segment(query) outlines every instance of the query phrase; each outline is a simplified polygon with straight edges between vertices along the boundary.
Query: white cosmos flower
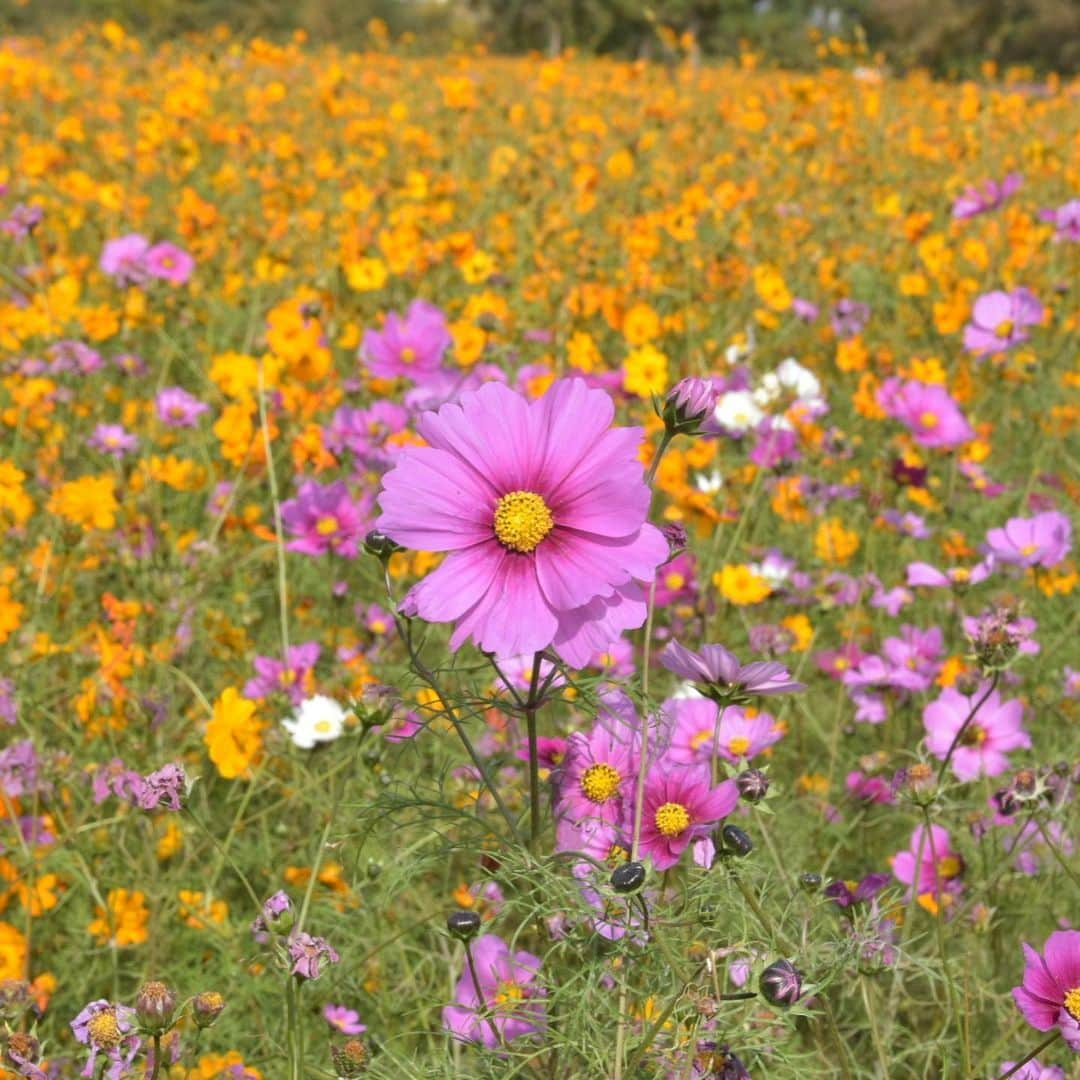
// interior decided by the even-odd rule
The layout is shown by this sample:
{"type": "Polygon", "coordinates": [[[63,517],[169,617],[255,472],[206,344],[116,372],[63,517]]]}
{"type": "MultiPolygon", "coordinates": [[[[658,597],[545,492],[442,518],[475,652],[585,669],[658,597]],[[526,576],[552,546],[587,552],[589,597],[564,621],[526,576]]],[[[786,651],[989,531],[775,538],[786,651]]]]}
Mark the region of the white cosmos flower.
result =
{"type": "Polygon", "coordinates": [[[777,368],[774,374],[780,385],[791,392],[798,399],[804,401],[821,398],[821,382],[814,373],[793,358],[786,358],[777,368]]]}
{"type": "Polygon", "coordinates": [[[764,417],[764,413],[755,401],[751,391],[742,390],[725,392],[719,399],[714,412],[716,421],[726,430],[737,433],[743,433],[757,426],[764,417]]]}
{"type": "Polygon", "coordinates": [[[345,710],[334,700],[325,696],[317,695],[302,701],[295,715],[290,719],[284,719],[282,723],[296,746],[305,749],[313,748],[316,743],[333,741],[343,733],[346,714],[345,710]]]}

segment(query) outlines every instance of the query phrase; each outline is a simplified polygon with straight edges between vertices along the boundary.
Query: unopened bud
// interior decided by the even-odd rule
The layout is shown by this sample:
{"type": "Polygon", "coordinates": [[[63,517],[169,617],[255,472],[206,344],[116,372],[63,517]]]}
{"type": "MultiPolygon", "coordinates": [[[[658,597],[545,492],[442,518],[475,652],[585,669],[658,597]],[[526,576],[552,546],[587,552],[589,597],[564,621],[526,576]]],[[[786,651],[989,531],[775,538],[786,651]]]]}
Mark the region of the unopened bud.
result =
{"type": "Polygon", "coordinates": [[[385,534],[377,530],[372,530],[365,537],[363,544],[364,550],[368,553],[384,561],[389,559],[396,552],[402,550],[401,546],[391,539],[385,534]]]}
{"type": "Polygon", "coordinates": [[[449,933],[463,942],[469,941],[475,937],[481,926],[481,919],[479,914],[474,911],[461,909],[450,913],[446,922],[449,933]]]}
{"type": "Polygon", "coordinates": [[[725,852],[740,858],[748,856],[753,850],[754,846],[752,839],[745,831],[734,825],[728,824],[722,828],[721,833],[725,852]]]}
{"type": "Polygon", "coordinates": [[[367,1069],[370,1062],[370,1057],[366,1044],[358,1038],[352,1038],[343,1044],[335,1045],[331,1048],[331,1054],[335,1069],[339,1078],[350,1078],[362,1075],[367,1069]]]}
{"type": "Polygon", "coordinates": [[[136,1016],[141,1027],[147,1034],[162,1034],[171,1027],[177,1003],[176,994],[162,981],[150,981],[142,985],[136,996],[135,1003],[136,1016]]]}
{"type": "Polygon", "coordinates": [[[196,995],[192,1001],[192,1018],[196,1026],[201,1029],[209,1028],[214,1024],[224,1009],[226,1004],[224,997],[217,991],[205,991],[196,995]]]}
{"type": "Polygon", "coordinates": [[[672,436],[679,434],[695,435],[700,433],[702,422],[712,414],[717,400],[717,392],[710,380],[705,378],[689,377],[678,382],[667,395],[661,414],[668,432],[672,436]]]}
{"type": "Polygon", "coordinates": [[[742,798],[747,802],[756,803],[762,800],[768,792],[770,784],[769,778],[762,770],[752,768],[739,773],[735,778],[735,782],[742,798]]]}
{"type": "Polygon", "coordinates": [[[636,892],[641,889],[645,882],[647,874],[644,864],[637,861],[630,861],[617,866],[612,872],[610,879],[610,884],[614,892],[620,895],[628,895],[636,892]]]}
{"type": "Polygon", "coordinates": [[[761,975],[759,986],[761,994],[773,1005],[789,1006],[794,1004],[800,999],[802,992],[802,979],[800,973],[790,961],[783,959],[768,966],[761,975]]]}
{"type": "Polygon", "coordinates": [[[28,1073],[23,1071],[24,1067],[37,1065],[41,1057],[41,1049],[39,1041],[32,1034],[21,1032],[13,1032],[7,1036],[3,1059],[5,1063],[15,1066],[18,1071],[17,1075],[39,1075],[39,1072],[28,1073]]]}

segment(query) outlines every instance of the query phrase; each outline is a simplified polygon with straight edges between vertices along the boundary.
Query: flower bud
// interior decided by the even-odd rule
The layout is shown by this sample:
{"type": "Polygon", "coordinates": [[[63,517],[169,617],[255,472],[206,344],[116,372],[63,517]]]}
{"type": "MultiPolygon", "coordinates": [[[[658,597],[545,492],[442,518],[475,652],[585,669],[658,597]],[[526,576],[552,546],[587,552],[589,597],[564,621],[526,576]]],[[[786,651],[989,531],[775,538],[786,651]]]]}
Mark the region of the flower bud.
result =
{"type": "Polygon", "coordinates": [[[205,991],[196,995],[192,1001],[192,1018],[196,1026],[200,1029],[210,1028],[216,1021],[224,1009],[226,1004],[225,1000],[219,992],[213,991],[205,991]]]}
{"type": "Polygon", "coordinates": [[[759,769],[751,768],[739,773],[735,778],[735,782],[742,798],[749,803],[756,803],[762,800],[768,792],[770,784],[769,777],[759,769]]]}
{"type": "Polygon", "coordinates": [[[768,966],[762,973],[759,984],[760,992],[765,999],[774,1005],[787,1006],[793,1005],[800,999],[802,992],[802,979],[800,973],[790,961],[782,959],[768,966]]]}
{"type": "Polygon", "coordinates": [[[627,895],[637,892],[644,885],[647,874],[646,868],[640,861],[630,861],[617,866],[612,872],[610,879],[610,885],[614,892],[620,895],[627,895]]]}
{"type": "Polygon", "coordinates": [[[365,537],[363,544],[364,550],[382,561],[386,561],[396,552],[402,550],[401,546],[396,543],[383,533],[377,530],[372,530],[365,537]]]}
{"type": "Polygon", "coordinates": [[[335,1070],[339,1078],[350,1078],[362,1075],[367,1069],[370,1062],[370,1056],[365,1043],[360,1038],[352,1038],[343,1044],[335,1045],[330,1049],[335,1070]]]}
{"type": "Polygon", "coordinates": [[[136,1016],[141,1027],[147,1034],[162,1034],[171,1027],[177,1003],[176,994],[162,981],[150,981],[142,985],[136,996],[135,1003],[136,1016]]]}
{"type": "Polygon", "coordinates": [[[279,890],[263,903],[261,916],[265,929],[273,934],[283,936],[287,934],[294,924],[295,915],[291,899],[283,890],[279,890]]]}
{"type": "Polygon", "coordinates": [[[683,379],[672,388],[665,401],[661,416],[670,435],[682,434],[695,435],[700,433],[702,422],[711,415],[716,405],[717,393],[710,379],[695,377],[689,377],[683,379]]]}
{"type": "Polygon", "coordinates": [[[446,921],[447,928],[450,934],[463,942],[467,942],[476,936],[481,926],[481,919],[479,914],[474,911],[461,909],[450,913],[446,921]]]}
{"type": "Polygon", "coordinates": [[[36,1066],[41,1060],[41,1049],[39,1041],[31,1034],[17,1031],[9,1034],[4,1045],[3,1062],[14,1066],[18,1071],[17,1075],[45,1075],[39,1072],[24,1072],[25,1067],[36,1066]]]}
{"type": "Polygon", "coordinates": [[[31,1002],[30,987],[25,981],[14,979],[0,980],[0,1018],[15,1020],[28,1008],[31,1002]]]}
{"type": "Polygon", "coordinates": [[[822,876],[814,872],[803,872],[799,878],[799,883],[805,892],[814,892],[821,888],[822,884],[822,876]]]}
{"type": "Polygon", "coordinates": [[[754,846],[752,839],[745,831],[734,825],[728,824],[722,827],[721,834],[725,852],[740,858],[748,856],[753,850],[754,846]]]}

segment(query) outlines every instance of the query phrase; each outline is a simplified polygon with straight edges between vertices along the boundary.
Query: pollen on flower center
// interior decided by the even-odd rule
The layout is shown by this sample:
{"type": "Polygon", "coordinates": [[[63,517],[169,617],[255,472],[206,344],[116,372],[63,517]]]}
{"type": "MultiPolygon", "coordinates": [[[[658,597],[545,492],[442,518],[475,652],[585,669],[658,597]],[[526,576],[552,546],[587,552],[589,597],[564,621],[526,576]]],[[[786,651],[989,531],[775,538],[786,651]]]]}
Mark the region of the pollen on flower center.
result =
{"type": "Polygon", "coordinates": [[[416,354],[414,349],[410,347],[404,347],[400,353],[400,358],[403,363],[410,364],[414,362],[416,358],[416,354]]]}
{"type": "Polygon", "coordinates": [[[728,741],[728,751],[734,756],[740,756],[745,755],[750,746],[750,740],[744,736],[736,736],[728,741]]]}
{"type": "Polygon", "coordinates": [[[86,1029],[92,1044],[100,1049],[108,1050],[119,1046],[122,1040],[122,1034],[115,1014],[111,1009],[97,1013],[89,1019],[86,1029]]]}
{"type": "Polygon", "coordinates": [[[325,516],[318,519],[316,526],[316,531],[319,535],[328,536],[338,531],[338,523],[337,519],[331,516],[325,516]]]}
{"type": "Polygon", "coordinates": [[[1080,986],[1076,986],[1068,990],[1064,995],[1063,1006],[1072,1018],[1080,1023],[1080,986]]]}
{"type": "Polygon", "coordinates": [[[497,539],[508,549],[522,553],[532,552],[555,526],[550,510],[540,495],[533,492],[517,490],[502,496],[497,503],[494,516],[494,529],[497,539]]]}
{"type": "Polygon", "coordinates": [[[499,983],[499,989],[495,996],[495,1005],[502,1006],[512,1005],[525,997],[522,989],[518,984],[511,982],[499,983]]]}
{"type": "Polygon", "coordinates": [[[617,795],[622,778],[619,773],[612,765],[605,763],[597,763],[587,768],[582,775],[580,781],[580,787],[584,795],[591,801],[598,804],[602,804],[617,795]]]}
{"type": "Polygon", "coordinates": [[[955,856],[950,855],[942,858],[938,861],[937,868],[939,875],[945,879],[949,879],[957,877],[962,872],[962,865],[959,859],[955,856]]]}
{"type": "Polygon", "coordinates": [[[712,742],[714,737],[714,731],[710,728],[706,728],[694,734],[691,738],[689,744],[691,749],[695,751],[712,742]]]}
{"type": "Polygon", "coordinates": [[[662,805],[656,810],[654,818],[657,829],[666,837],[675,837],[682,833],[690,824],[690,816],[685,806],[678,803],[669,802],[662,805]]]}
{"type": "Polygon", "coordinates": [[[1013,321],[1006,319],[998,324],[994,329],[995,335],[1000,338],[1008,338],[1013,331],[1013,321]]]}
{"type": "Polygon", "coordinates": [[[919,417],[919,423],[922,428],[931,429],[937,426],[939,421],[938,415],[930,411],[923,411],[919,417]]]}
{"type": "Polygon", "coordinates": [[[961,738],[961,744],[965,746],[981,746],[987,740],[987,733],[985,729],[978,724],[972,723],[968,727],[964,732],[961,738]]]}

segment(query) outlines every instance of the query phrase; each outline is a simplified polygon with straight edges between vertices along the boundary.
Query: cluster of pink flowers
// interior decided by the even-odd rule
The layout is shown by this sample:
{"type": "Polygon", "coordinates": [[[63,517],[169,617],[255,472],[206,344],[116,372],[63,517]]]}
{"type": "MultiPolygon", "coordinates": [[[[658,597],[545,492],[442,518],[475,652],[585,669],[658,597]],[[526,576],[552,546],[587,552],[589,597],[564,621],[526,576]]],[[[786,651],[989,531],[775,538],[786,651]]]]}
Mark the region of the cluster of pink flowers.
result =
{"type": "Polygon", "coordinates": [[[189,253],[171,242],[152,243],[141,234],[131,233],[109,241],[104,245],[99,264],[102,271],[111,276],[122,286],[140,286],[152,279],[166,280],[173,285],[183,285],[188,281],[195,268],[195,261],[189,253]]]}

